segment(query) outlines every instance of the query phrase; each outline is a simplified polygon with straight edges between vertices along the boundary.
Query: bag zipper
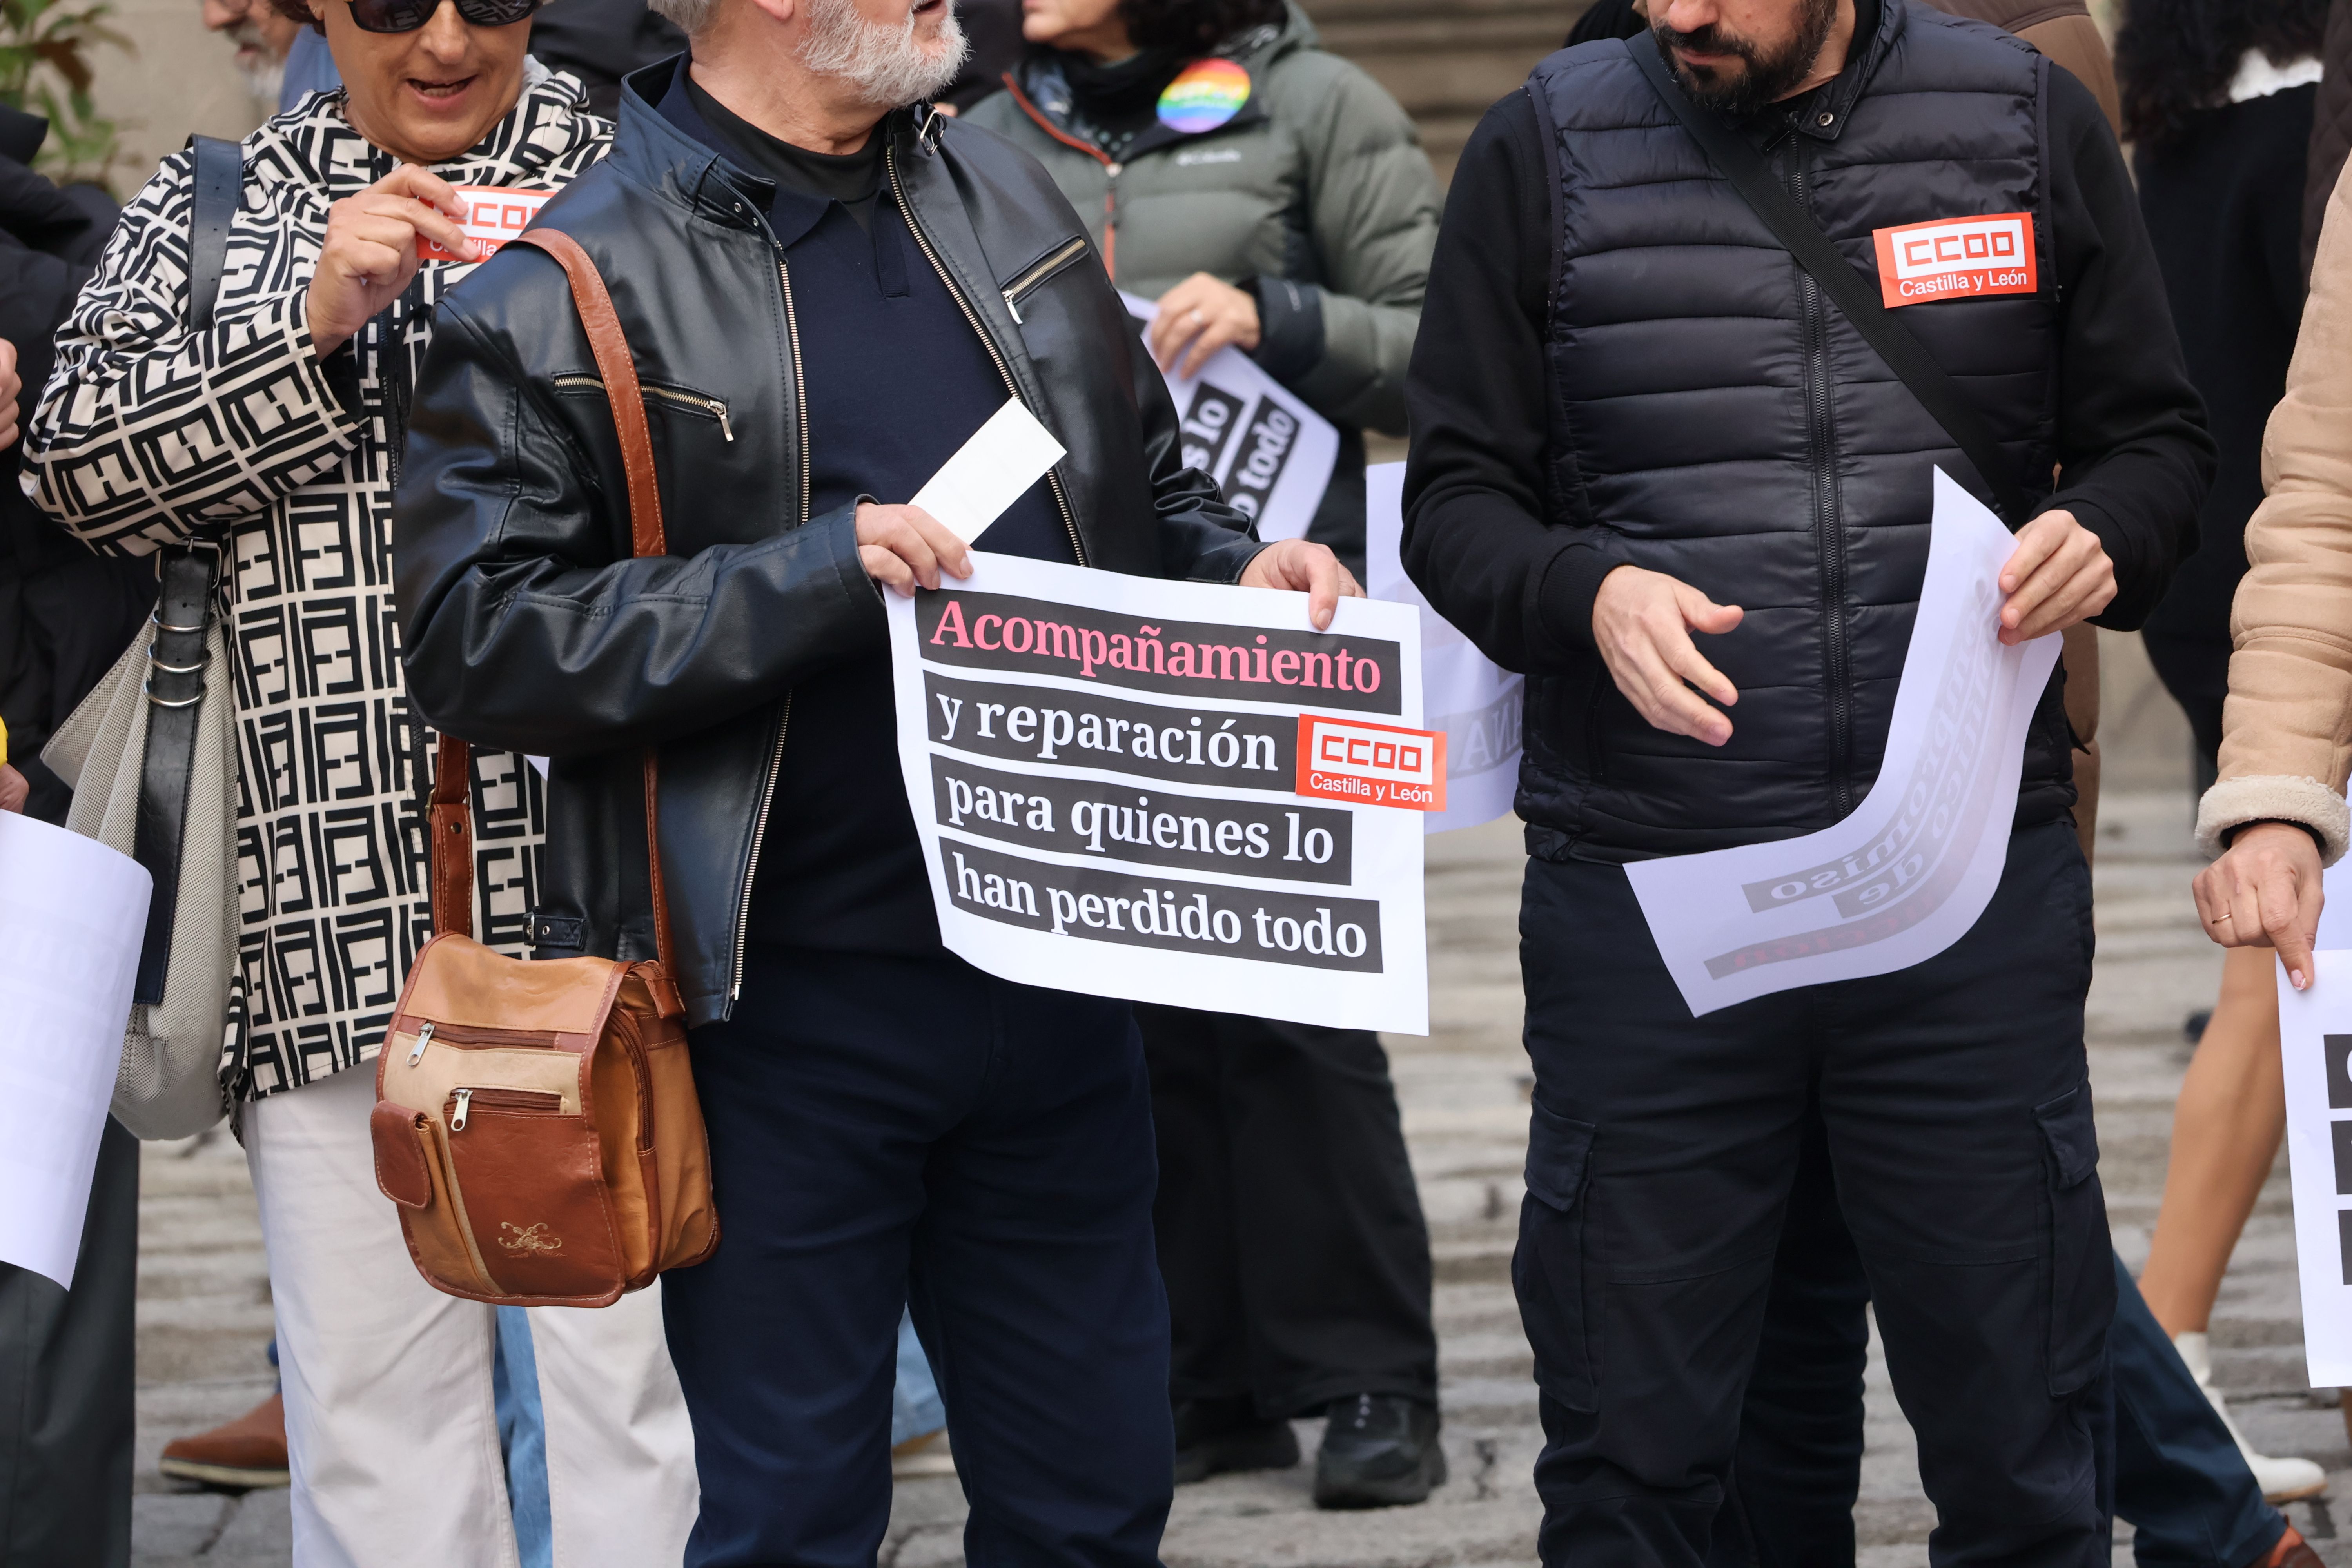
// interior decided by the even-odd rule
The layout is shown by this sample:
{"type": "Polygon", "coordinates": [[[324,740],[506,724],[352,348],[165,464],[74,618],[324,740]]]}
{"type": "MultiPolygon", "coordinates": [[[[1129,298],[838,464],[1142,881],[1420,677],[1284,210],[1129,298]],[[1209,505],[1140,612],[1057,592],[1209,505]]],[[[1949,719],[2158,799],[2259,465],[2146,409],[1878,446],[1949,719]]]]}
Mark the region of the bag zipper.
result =
{"type": "MultiPolygon", "coordinates": [[[[886,170],[894,198],[924,255],[987,350],[1011,395],[1021,400],[1021,390],[1001,349],[944,267],[906,195],[897,168],[895,145],[886,146],[886,170]]],[[[1048,468],[1046,478],[1072,543],[1076,563],[1082,567],[1087,566],[1085,550],[1057,468],[1048,468]]]]}
{"type": "Polygon", "coordinates": [[[553,1116],[562,1114],[562,1097],[554,1092],[492,1087],[461,1087],[455,1089],[444,1110],[451,1132],[462,1131],[467,1124],[471,1109],[478,1104],[483,1109],[513,1114],[553,1116]]]}
{"type": "MultiPolygon", "coordinates": [[[[681,408],[712,416],[717,420],[725,441],[730,444],[734,441],[729,406],[724,401],[701,395],[641,382],[640,390],[645,396],[681,408]]],[[[599,377],[577,373],[556,375],[552,382],[557,390],[605,392],[604,384],[599,377]]]]}
{"type": "Polygon", "coordinates": [[[1016,325],[1024,324],[1019,307],[1020,301],[1087,253],[1089,242],[1083,236],[1072,240],[1022,274],[1001,291],[1016,325]]]}
{"type": "Polygon", "coordinates": [[[411,1066],[420,1059],[425,1044],[432,1040],[450,1047],[519,1047],[550,1048],[559,1031],[529,1030],[457,1026],[428,1021],[425,1022],[408,1060],[411,1066]]]}

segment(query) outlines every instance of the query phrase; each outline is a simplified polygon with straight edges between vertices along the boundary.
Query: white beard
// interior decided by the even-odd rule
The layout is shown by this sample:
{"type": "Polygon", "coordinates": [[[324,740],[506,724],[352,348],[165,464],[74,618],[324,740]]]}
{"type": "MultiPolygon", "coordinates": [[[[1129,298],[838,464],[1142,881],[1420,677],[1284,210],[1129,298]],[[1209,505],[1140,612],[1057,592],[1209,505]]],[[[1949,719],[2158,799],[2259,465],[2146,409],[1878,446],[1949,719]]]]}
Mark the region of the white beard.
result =
{"type": "Polygon", "coordinates": [[[951,7],[936,41],[928,47],[916,40],[911,13],[902,26],[869,23],[858,15],[854,0],[807,0],[808,32],[801,48],[802,60],[815,73],[844,79],[858,88],[866,104],[886,110],[933,99],[953,80],[969,53],[969,42],[951,7]]]}
{"type": "Polygon", "coordinates": [[[283,61],[273,57],[257,27],[250,21],[241,23],[229,33],[230,41],[238,46],[237,67],[250,94],[264,107],[267,114],[276,113],[285,72],[283,61]]]}

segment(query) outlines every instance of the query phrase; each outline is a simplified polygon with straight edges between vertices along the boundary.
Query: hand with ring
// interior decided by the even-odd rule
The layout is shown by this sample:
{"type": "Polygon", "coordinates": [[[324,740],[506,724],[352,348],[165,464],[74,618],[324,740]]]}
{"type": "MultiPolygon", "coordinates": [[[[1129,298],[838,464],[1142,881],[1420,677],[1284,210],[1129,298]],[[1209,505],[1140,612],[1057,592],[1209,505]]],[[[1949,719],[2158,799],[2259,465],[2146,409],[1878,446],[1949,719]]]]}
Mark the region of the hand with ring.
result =
{"type": "Polygon", "coordinates": [[[1246,353],[1256,349],[1261,340],[1261,324],[1255,296],[1207,274],[1195,273],[1160,297],[1159,312],[1145,335],[1151,353],[1162,373],[1181,379],[1196,375],[1210,358],[1228,345],[1246,353]]]}
{"type": "Polygon", "coordinates": [[[2236,831],[2225,853],[2199,874],[2193,884],[2194,896],[2210,937],[2223,947],[2272,947],[2277,951],[2296,990],[2306,988],[2315,977],[2311,957],[2322,905],[2323,892],[2319,849],[2311,833],[2297,824],[2273,821],[2250,824],[2236,831]]]}

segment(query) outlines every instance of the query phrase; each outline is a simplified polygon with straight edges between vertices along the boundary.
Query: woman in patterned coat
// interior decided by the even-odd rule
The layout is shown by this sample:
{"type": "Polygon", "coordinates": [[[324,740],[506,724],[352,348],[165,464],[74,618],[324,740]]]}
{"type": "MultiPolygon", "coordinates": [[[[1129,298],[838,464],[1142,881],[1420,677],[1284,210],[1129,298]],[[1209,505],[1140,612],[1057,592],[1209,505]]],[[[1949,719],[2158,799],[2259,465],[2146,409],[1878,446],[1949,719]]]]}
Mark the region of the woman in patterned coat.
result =
{"type": "MultiPolygon", "coordinates": [[[[135,555],[183,539],[220,541],[239,742],[240,971],[225,1059],[268,1247],[289,1441],[297,1563],[503,1568],[516,1562],[492,1397],[493,1310],[428,1289],[408,1258],[392,1205],[376,1193],[369,1133],[373,1061],[409,965],[430,934],[425,795],[435,742],[405,696],[392,595],[389,525],[412,381],[440,298],[471,270],[458,187],[556,190],[604,155],[612,127],[587,111],[580,85],[528,59],[529,0],[285,0],[275,1],[323,31],[346,89],[310,96],[245,140],[243,195],[210,327],[189,325],[192,155],[173,155],[132,203],[59,338],[56,370],[25,434],[26,493],[91,547],[135,555]],[[420,238],[462,258],[420,260],[420,238]]],[[[656,1293],[599,1310],[532,1310],[557,1562],[677,1563],[697,1509],[691,1429],[664,1343],[656,1293]]],[[[475,752],[478,931],[505,952],[522,952],[541,832],[540,780],[520,756],[475,752]]]]}

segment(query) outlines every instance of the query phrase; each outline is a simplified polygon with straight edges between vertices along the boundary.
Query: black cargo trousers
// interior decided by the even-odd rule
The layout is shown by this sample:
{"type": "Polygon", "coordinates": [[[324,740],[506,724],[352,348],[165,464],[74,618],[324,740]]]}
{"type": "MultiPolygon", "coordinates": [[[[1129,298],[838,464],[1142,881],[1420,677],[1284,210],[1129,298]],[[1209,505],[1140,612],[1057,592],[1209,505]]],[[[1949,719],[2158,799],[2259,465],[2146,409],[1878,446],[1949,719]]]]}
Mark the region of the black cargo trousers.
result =
{"type": "Polygon", "coordinates": [[[1738,1437],[1741,1398],[1755,1360],[1780,1227],[1811,1103],[1818,1101],[1838,1196],[1868,1276],[1896,1394],[1917,1434],[1922,1482],[1939,1516],[1932,1563],[2083,1568],[2109,1555],[2095,1484],[2093,1434],[2115,1294],[2082,1029],[2093,948],[2089,877],[2069,823],[2018,829],[1994,900],[1965,937],[1933,959],[1892,974],[1785,991],[1694,1019],[1664,967],[1622,868],[1588,862],[1529,862],[1521,911],[1528,1044],[1536,1077],[1525,1204],[1513,1277],[1536,1361],[1547,1445],[1537,1466],[1545,1568],[1705,1563],[1738,1437]]]}

